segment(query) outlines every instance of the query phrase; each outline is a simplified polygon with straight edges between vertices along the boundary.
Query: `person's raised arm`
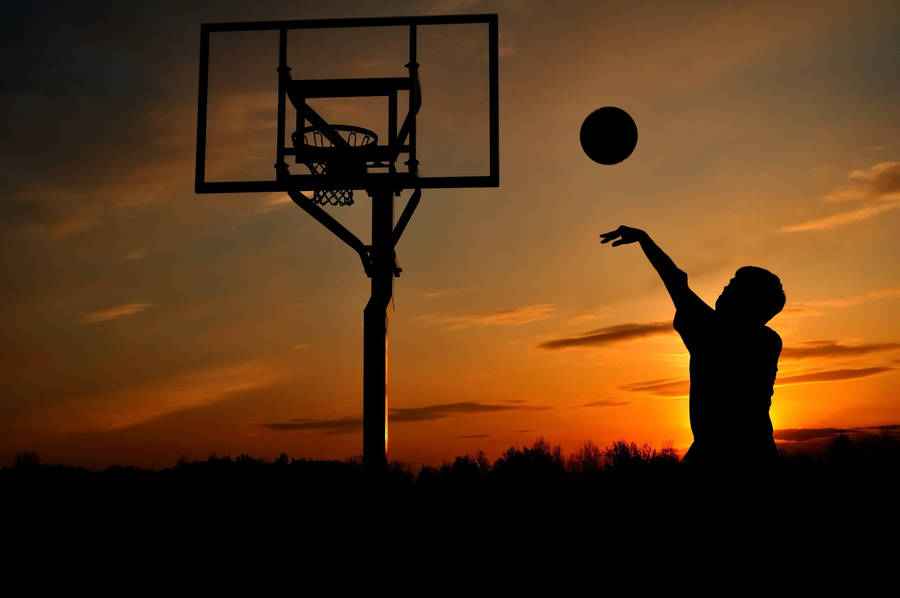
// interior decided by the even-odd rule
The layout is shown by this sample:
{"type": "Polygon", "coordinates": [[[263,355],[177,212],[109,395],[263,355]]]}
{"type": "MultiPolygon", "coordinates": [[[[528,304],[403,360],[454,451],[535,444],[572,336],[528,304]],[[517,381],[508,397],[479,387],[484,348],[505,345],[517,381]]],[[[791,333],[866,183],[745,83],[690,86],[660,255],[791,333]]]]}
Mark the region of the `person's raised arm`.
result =
{"type": "Polygon", "coordinates": [[[658,273],[671,297],[676,308],[681,308],[686,301],[699,299],[689,288],[687,282],[687,275],[677,267],[670,257],[664,253],[645,231],[627,226],[620,226],[615,230],[600,235],[603,244],[611,242],[613,247],[638,242],[645,255],[658,273]]]}

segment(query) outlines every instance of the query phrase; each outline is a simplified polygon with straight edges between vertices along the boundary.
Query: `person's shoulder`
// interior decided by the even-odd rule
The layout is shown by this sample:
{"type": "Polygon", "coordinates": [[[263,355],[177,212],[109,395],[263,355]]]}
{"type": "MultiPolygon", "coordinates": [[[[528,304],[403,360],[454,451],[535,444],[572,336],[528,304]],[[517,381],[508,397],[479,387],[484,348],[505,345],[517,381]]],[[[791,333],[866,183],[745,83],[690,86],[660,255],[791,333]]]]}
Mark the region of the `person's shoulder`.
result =
{"type": "Polygon", "coordinates": [[[714,326],[716,322],[716,312],[688,287],[685,285],[683,291],[678,293],[675,303],[676,310],[674,315],[673,324],[676,330],[680,332],[686,326],[714,326]]]}

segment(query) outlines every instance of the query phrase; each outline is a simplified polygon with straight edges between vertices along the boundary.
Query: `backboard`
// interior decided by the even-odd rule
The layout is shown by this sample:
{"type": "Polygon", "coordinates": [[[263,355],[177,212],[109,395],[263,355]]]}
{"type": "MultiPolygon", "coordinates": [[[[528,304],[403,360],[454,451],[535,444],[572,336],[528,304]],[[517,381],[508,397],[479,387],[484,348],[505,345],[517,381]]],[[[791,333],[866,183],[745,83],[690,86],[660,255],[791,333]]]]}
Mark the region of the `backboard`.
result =
{"type": "Polygon", "coordinates": [[[199,194],[324,189],[391,189],[489,187],[499,186],[498,65],[497,14],[256,22],[202,24],[195,189],[199,194]]]}

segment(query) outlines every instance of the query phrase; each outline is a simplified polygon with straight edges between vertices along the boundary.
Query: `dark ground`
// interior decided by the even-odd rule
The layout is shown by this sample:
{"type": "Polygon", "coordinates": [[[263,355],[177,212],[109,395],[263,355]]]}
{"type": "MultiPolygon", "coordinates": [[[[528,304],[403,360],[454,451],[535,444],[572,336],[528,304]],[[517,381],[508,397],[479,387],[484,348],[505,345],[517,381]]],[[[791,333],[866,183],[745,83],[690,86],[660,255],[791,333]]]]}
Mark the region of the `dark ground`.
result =
{"type": "Polygon", "coordinates": [[[737,469],[694,472],[673,452],[619,442],[604,449],[588,445],[569,457],[540,439],[530,447],[512,448],[492,463],[479,453],[415,472],[395,465],[381,482],[367,481],[359,461],[313,461],[289,459],[285,454],[271,463],[244,455],[181,463],[155,472],[121,466],[99,471],[41,463],[36,454],[19,454],[14,466],[0,470],[5,541],[28,559],[84,558],[100,562],[98,546],[105,558],[130,560],[133,555],[148,555],[166,567],[179,560],[191,564],[198,556],[217,559],[218,575],[243,566],[238,558],[290,560],[300,554],[354,571],[348,564],[362,558],[387,568],[425,561],[432,567],[455,567],[469,575],[485,566],[502,574],[499,561],[517,568],[516,580],[552,558],[555,568],[582,568],[580,574],[617,569],[612,563],[624,563],[651,576],[661,565],[685,572],[717,562],[759,565],[761,575],[770,576],[772,567],[855,557],[873,567],[896,556],[900,486],[900,441],[895,435],[838,436],[818,455],[782,455],[772,470],[754,473],[737,469]],[[698,554],[711,561],[697,564],[698,554]]]}
{"type": "Polygon", "coordinates": [[[0,469],[0,487],[7,498],[65,503],[114,496],[125,502],[152,503],[161,507],[173,502],[211,500],[221,505],[239,501],[248,505],[299,504],[309,503],[327,507],[360,495],[374,495],[414,504],[513,501],[524,504],[546,501],[591,501],[623,507],[635,501],[651,500],[669,504],[696,501],[712,493],[736,493],[734,500],[745,501],[759,493],[762,504],[787,504],[803,496],[822,501],[855,501],[896,495],[900,470],[900,438],[887,433],[836,437],[818,454],[784,453],[770,470],[748,471],[736,465],[700,472],[681,462],[674,451],[618,442],[603,449],[588,443],[569,456],[539,438],[531,447],[511,448],[492,463],[481,453],[459,457],[438,467],[424,467],[417,471],[393,463],[384,479],[377,483],[367,480],[359,460],[317,461],[290,459],[285,453],[271,463],[245,454],[236,458],[211,455],[206,461],[182,461],[158,472],[117,465],[101,471],[41,463],[38,455],[29,452],[18,455],[13,466],[0,469]]]}

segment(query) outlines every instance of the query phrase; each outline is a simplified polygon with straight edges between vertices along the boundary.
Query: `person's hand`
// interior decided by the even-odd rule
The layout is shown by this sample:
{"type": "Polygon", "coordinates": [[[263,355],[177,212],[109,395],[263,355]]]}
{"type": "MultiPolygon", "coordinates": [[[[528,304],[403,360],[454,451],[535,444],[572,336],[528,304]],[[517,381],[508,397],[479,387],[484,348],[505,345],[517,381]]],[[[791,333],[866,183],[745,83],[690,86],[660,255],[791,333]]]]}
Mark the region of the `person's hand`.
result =
{"type": "Polygon", "coordinates": [[[622,225],[615,230],[600,235],[603,244],[613,241],[612,247],[641,241],[648,236],[643,230],[622,225]]]}

